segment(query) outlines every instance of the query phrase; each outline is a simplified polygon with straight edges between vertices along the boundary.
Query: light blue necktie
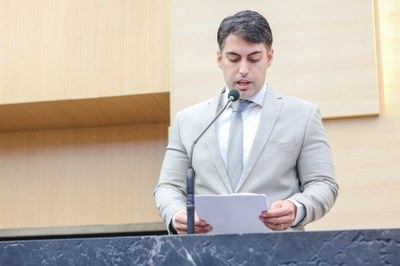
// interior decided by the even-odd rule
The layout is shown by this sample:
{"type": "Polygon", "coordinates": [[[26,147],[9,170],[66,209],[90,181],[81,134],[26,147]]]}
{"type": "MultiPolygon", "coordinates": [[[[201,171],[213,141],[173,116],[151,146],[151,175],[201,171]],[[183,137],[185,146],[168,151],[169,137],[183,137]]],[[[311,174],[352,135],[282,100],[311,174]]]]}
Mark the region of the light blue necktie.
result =
{"type": "Polygon", "coordinates": [[[231,184],[233,189],[235,190],[239,182],[243,169],[243,125],[242,112],[246,110],[248,106],[251,102],[247,100],[240,100],[231,103],[232,111],[231,122],[229,140],[228,144],[227,165],[227,173],[230,179],[231,184]]]}

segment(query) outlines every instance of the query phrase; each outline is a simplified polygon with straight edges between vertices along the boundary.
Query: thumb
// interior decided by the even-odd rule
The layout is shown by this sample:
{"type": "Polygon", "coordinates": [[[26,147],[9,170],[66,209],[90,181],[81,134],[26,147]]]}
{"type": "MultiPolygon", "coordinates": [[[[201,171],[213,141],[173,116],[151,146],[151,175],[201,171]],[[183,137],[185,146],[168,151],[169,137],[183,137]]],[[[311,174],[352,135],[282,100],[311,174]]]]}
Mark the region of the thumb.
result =
{"type": "Polygon", "coordinates": [[[276,201],[272,204],[270,209],[272,210],[281,208],[283,203],[283,201],[279,200],[280,201],[276,201]]]}

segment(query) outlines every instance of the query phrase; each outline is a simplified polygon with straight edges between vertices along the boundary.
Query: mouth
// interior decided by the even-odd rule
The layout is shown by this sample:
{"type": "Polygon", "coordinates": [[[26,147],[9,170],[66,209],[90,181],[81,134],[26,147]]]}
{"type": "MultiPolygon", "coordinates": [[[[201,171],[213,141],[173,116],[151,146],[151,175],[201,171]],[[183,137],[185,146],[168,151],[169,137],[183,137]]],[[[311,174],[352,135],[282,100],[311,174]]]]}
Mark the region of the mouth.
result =
{"type": "Polygon", "coordinates": [[[245,90],[249,88],[251,86],[252,82],[248,80],[240,79],[242,80],[240,80],[236,82],[237,88],[239,90],[245,90]]]}

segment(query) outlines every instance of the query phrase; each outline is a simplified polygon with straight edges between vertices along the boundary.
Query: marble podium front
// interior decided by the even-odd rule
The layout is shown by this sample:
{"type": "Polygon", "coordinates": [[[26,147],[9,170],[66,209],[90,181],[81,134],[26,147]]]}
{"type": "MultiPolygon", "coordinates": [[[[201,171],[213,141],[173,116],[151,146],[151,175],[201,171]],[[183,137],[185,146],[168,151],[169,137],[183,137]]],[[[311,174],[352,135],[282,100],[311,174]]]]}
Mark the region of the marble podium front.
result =
{"type": "Polygon", "coordinates": [[[202,235],[180,236],[141,236],[72,238],[25,240],[6,240],[0,241],[0,265],[10,266],[15,265],[91,265],[95,266],[108,265],[234,265],[400,265],[400,229],[389,229],[387,230],[358,230],[314,232],[299,232],[232,235],[202,235]]]}

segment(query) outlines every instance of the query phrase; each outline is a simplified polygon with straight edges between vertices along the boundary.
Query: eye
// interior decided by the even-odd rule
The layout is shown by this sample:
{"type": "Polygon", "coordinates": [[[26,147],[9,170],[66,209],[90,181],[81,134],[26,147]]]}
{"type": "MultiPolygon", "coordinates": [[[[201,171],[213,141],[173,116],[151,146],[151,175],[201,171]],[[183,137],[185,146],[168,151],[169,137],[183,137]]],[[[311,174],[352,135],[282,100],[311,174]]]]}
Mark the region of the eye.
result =
{"type": "Polygon", "coordinates": [[[230,62],[232,63],[236,63],[240,61],[241,59],[239,58],[241,58],[238,54],[234,53],[227,53],[226,55],[226,59],[230,62]]]}
{"type": "Polygon", "coordinates": [[[251,56],[253,57],[249,57],[248,60],[252,63],[258,63],[256,62],[260,61],[261,57],[259,56],[251,56]]]}

